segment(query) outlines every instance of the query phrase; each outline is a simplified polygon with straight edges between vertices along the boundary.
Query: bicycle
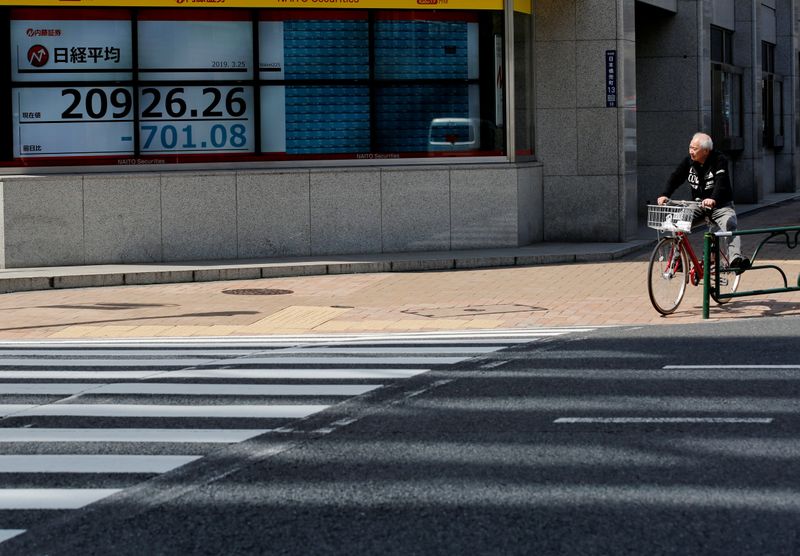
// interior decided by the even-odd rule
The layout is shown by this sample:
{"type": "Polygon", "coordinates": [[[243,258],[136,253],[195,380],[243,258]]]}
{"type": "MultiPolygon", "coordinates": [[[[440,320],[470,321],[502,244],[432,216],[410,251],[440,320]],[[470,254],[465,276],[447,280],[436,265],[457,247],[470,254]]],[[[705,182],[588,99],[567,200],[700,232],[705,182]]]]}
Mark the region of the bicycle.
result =
{"type": "MultiPolygon", "coordinates": [[[[659,239],[650,257],[648,268],[648,291],[652,305],[662,315],[672,314],[681,303],[689,283],[696,286],[704,280],[704,263],[698,259],[687,236],[691,233],[694,214],[700,206],[700,202],[690,201],[670,201],[664,205],[648,205],[648,227],[655,229],[659,232],[659,239]]],[[[717,304],[724,304],[728,299],[720,297],[720,294],[734,293],[738,287],[742,271],[730,269],[727,254],[728,237],[716,235],[719,247],[715,252],[719,254],[718,260],[712,261],[711,284],[711,296],[717,304]]],[[[706,214],[706,223],[712,224],[710,215],[706,214]]]]}

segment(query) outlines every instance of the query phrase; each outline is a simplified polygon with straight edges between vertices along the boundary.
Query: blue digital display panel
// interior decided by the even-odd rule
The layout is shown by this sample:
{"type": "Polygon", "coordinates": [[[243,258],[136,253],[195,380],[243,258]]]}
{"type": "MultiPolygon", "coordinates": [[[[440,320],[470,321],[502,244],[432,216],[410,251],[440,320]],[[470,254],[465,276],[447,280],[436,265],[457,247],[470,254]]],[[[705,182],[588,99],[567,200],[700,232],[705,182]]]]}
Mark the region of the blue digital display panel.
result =
{"type": "Polygon", "coordinates": [[[321,154],[370,152],[370,105],[369,88],[365,86],[293,86],[286,86],[285,114],[286,122],[286,154],[321,154]]]}
{"type": "Polygon", "coordinates": [[[468,23],[455,21],[378,20],[375,26],[375,74],[378,79],[465,79],[469,77],[468,23]]]}
{"type": "Polygon", "coordinates": [[[441,132],[437,130],[440,122],[455,119],[468,120],[470,116],[469,109],[469,90],[467,85],[435,85],[409,84],[387,86],[378,90],[376,100],[378,147],[382,152],[423,152],[431,150],[441,150],[431,145],[431,135],[435,139],[441,132]]]}
{"type": "Polygon", "coordinates": [[[290,20],[284,22],[284,58],[286,79],[369,79],[369,32],[367,20],[290,20]]]}

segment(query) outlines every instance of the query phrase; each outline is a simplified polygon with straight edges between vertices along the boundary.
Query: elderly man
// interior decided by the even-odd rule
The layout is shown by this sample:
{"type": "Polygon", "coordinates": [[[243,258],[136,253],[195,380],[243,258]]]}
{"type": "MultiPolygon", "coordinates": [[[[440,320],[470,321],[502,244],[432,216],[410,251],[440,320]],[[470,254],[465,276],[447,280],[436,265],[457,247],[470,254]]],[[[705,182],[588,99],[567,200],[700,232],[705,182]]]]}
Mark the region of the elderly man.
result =
{"type": "MultiPolygon", "coordinates": [[[[737,227],[737,219],[733,202],[733,194],[727,159],[724,154],[713,149],[713,142],[710,136],[704,133],[695,133],[689,145],[689,156],[682,161],[668,179],[665,190],[657,201],[659,205],[666,203],[678,187],[688,181],[691,188],[693,200],[700,201],[703,208],[710,211],[712,220],[716,226],[725,231],[734,231],[737,227]]],[[[750,266],[750,260],[741,255],[741,238],[735,235],[728,244],[728,260],[731,268],[744,270],[750,266]]],[[[694,217],[697,219],[703,215],[702,209],[698,209],[694,217]]]]}

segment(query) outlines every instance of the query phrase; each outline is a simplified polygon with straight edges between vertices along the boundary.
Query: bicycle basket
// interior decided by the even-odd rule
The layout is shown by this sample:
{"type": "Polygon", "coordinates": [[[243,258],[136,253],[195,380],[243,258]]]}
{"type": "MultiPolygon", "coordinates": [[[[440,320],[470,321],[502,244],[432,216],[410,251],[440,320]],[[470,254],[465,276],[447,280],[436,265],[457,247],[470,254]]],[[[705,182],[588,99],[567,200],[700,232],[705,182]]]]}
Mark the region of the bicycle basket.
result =
{"type": "Polygon", "coordinates": [[[698,203],[691,203],[684,205],[648,205],[648,215],[647,226],[660,231],[682,231],[687,232],[691,231],[694,210],[698,203]]]}

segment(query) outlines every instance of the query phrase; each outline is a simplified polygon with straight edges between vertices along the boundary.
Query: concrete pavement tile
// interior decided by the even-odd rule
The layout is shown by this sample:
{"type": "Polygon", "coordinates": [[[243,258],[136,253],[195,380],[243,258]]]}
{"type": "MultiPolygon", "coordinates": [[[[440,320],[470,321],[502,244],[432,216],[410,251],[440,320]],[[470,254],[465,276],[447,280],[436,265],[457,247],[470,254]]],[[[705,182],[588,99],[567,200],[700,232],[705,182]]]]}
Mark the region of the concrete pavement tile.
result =
{"type": "Polygon", "coordinates": [[[365,330],[373,330],[369,325],[369,322],[365,323],[358,323],[351,321],[329,321],[321,324],[314,329],[315,331],[326,332],[342,332],[350,330],[357,326],[364,326],[365,330]]]}
{"type": "Polygon", "coordinates": [[[69,326],[51,334],[47,337],[54,338],[83,338],[92,337],[92,335],[98,331],[98,327],[84,326],[76,325],[78,326],[69,326]]]}
{"type": "Polygon", "coordinates": [[[127,331],[126,337],[154,337],[165,331],[173,328],[172,326],[160,325],[143,325],[134,327],[132,330],[127,331]]]}
{"type": "Polygon", "coordinates": [[[168,328],[168,329],[157,333],[156,335],[159,337],[181,337],[190,336],[198,328],[208,328],[189,325],[177,325],[168,328]]]}
{"type": "Polygon", "coordinates": [[[213,335],[210,330],[214,327],[211,325],[182,325],[175,328],[180,328],[180,336],[192,337],[195,336],[208,336],[213,335]]]}
{"type": "Polygon", "coordinates": [[[202,327],[209,332],[205,333],[192,334],[198,336],[202,335],[215,336],[228,336],[244,334],[252,334],[253,332],[247,326],[225,325],[212,325],[205,327],[202,327]]]}
{"type": "Polygon", "coordinates": [[[421,324],[428,322],[424,320],[414,319],[404,319],[391,323],[387,326],[387,330],[410,330],[419,329],[421,324]]]}
{"type": "Polygon", "coordinates": [[[291,306],[249,325],[249,330],[267,332],[288,329],[311,329],[351,310],[320,306],[291,306]]]}
{"type": "Polygon", "coordinates": [[[88,334],[92,337],[101,338],[118,338],[125,337],[126,333],[135,329],[136,325],[122,326],[118,326],[108,326],[86,327],[88,329],[94,328],[96,330],[88,334]]]}
{"type": "Polygon", "coordinates": [[[477,320],[469,321],[464,324],[462,328],[471,329],[488,329],[505,328],[506,323],[502,320],[490,320],[477,320]]]}

